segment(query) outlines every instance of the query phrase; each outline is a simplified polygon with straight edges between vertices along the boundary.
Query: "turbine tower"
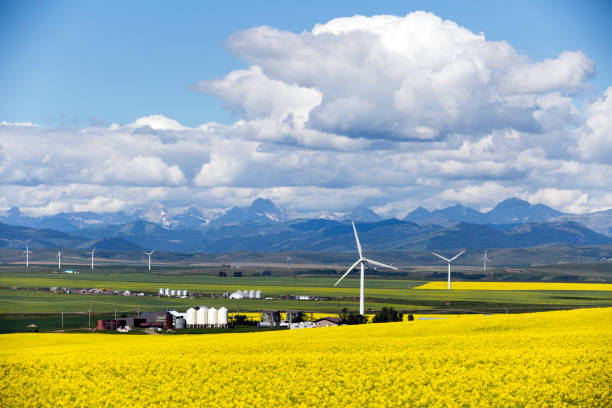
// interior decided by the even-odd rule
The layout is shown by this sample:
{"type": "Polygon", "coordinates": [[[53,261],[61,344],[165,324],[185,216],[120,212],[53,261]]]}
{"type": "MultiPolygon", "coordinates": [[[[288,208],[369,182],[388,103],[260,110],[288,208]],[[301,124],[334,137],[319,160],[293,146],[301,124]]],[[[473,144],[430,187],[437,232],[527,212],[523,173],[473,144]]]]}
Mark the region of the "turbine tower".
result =
{"type": "Polygon", "coordinates": [[[353,229],[359,254],[359,258],[342,276],[335,284],[336,287],[357,265],[360,265],[360,313],[363,317],[365,315],[364,304],[364,285],[365,277],[364,264],[367,263],[379,266],[396,270],[398,268],[368,259],[363,256],[362,248],[360,243],[354,222],[352,222],[353,229]]]}
{"type": "Polygon", "coordinates": [[[148,268],[149,272],[151,269],[151,256],[155,251],[155,249],[150,252],[145,252],[147,251],[143,252],[147,255],[148,255],[148,268]]]}
{"type": "Polygon", "coordinates": [[[448,262],[448,288],[446,289],[450,290],[451,288],[451,263],[466,251],[464,250],[463,250],[452,258],[448,259],[434,252],[432,252],[432,254],[448,262]]]}
{"type": "Polygon", "coordinates": [[[28,245],[28,241],[26,241],[26,250],[24,252],[26,256],[26,266],[28,269],[29,265],[29,254],[33,253],[30,251],[28,245]]]}
{"type": "Polygon", "coordinates": [[[62,253],[59,249],[58,252],[58,270],[61,270],[61,255],[63,252],[62,253]]]}
{"type": "Polygon", "coordinates": [[[93,271],[94,267],[94,255],[96,248],[94,247],[92,251],[88,252],[88,254],[91,254],[91,268],[93,271]]]}
{"type": "Polygon", "coordinates": [[[487,252],[485,249],[484,257],[479,259],[482,261],[483,261],[483,272],[485,275],[486,277],[486,270],[487,262],[491,261],[490,260],[487,256],[487,252]]]}

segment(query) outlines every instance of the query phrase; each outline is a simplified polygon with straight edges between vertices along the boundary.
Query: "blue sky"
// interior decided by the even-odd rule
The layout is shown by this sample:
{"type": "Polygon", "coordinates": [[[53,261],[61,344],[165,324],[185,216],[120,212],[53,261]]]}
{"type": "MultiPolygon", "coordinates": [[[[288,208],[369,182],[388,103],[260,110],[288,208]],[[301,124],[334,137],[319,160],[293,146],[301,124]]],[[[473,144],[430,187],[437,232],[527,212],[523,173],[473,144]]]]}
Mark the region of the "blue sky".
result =
{"type": "Polygon", "coordinates": [[[221,77],[231,70],[247,66],[224,48],[224,41],[234,32],[255,26],[268,25],[297,33],[310,29],[315,25],[341,16],[385,14],[404,15],[415,10],[428,10],[443,18],[452,20],[476,33],[484,32],[488,40],[506,40],[519,52],[536,59],[553,58],[564,50],[581,50],[596,63],[597,73],[590,83],[600,93],[612,83],[612,54],[608,38],[612,38],[612,3],[608,1],[514,1],[510,2],[472,1],[388,1],[384,2],[326,1],[311,2],[255,1],[233,3],[205,2],[185,2],[186,6],[178,7],[172,2],[148,1],[66,2],[64,1],[3,1],[0,6],[0,47],[4,55],[0,70],[0,119],[14,122],[28,121],[49,125],[88,126],[90,122],[129,123],[142,116],[157,113],[173,118],[190,127],[210,121],[226,123],[236,119],[215,96],[194,93],[188,86],[200,80],[221,77]]]}
{"type": "Polygon", "coordinates": [[[214,212],[264,196],[299,214],[341,213],[359,205],[369,206],[382,215],[400,217],[420,205],[433,209],[459,203],[485,211],[506,198],[514,196],[569,212],[584,213],[612,208],[612,48],[611,1],[396,1],[374,2],[346,1],[253,1],[219,5],[213,2],[113,1],[0,1],[0,212],[15,206],[32,215],[72,211],[126,211],[161,206],[177,211],[192,204],[214,212]]]}

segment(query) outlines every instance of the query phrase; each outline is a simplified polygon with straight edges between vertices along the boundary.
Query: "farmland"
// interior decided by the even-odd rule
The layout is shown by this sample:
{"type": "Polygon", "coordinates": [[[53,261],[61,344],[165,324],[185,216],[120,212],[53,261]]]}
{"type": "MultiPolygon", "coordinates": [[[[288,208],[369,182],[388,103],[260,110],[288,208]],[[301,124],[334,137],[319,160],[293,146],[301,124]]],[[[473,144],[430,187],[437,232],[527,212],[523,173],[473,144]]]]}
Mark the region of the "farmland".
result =
{"type": "MultiPolygon", "coordinates": [[[[527,290],[552,291],[612,291],[612,284],[576,283],[542,282],[453,282],[452,288],[458,290],[484,290],[523,291],[527,290]]],[[[427,284],[415,287],[415,289],[447,289],[447,282],[428,282],[427,284]]]]}
{"type": "MultiPolygon", "coordinates": [[[[335,269],[327,270],[325,274],[310,274],[284,268],[244,267],[240,277],[218,275],[220,268],[184,266],[160,269],[152,273],[146,273],[140,268],[128,265],[99,266],[93,271],[83,268],[79,274],[59,274],[53,266],[38,265],[27,270],[21,266],[0,266],[0,332],[23,331],[28,324],[34,323],[44,330],[61,329],[60,313],[64,314],[64,328],[87,327],[90,323],[85,315],[91,314],[91,320],[107,318],[110,313],[133,315],[136,311],[177,309],[183,311],[195,305],[224,306],[231,312],[256,312],[267,309],[293,309],[337,315],[343,308],[356,309],[359,281],[354,277],[347,278],[337,287],[333,286],[339,275],[335,269]],[[86,295],[48,292],[51,287],[64,288],[105,288],[145,292],[145,296],[86,295]],[[249,299],[237,300],[220,297],[225,292],[232,292],[238,289],[260,289],[268,299],[249,299]],[[181,289],[202,294],[197,298],[156,297],[159,287],[181,289]],[[320,300],[305,301],[294,300],[297,295],[313,296],[320,300]]],[[[607,284],[569,283],[555,282],[453,281],[453,291],[446,290],[446,282],[434,281],[395,275],[387,276],[369,275],[366,281],[365,313],[372,313],[386,306],[408,313],[510,313],[588,307],[612,306],[612,292],[607,284]]],[[[583,265],[577,271],[586,279],[607,280],[611,272],[597,266],[590,269],[583,265]]],[[[575,272],[564,265],[561,273],[567,275],[575,272]]],[[[549,266],[546,276],[556,272],[549,266]]]]}
{"type": "Polygon", "coordinates": [[[432,407],[479,406],[486,407],[549,406],[606,407],[611,394],[612,309],[590,309],[531,314],[464,317],[457,319],[407,322],[261,333],[220,334],[212,336],[110,336],[99,334],[1,334],[0,359],[4,378],[0,386],[0,405],[34,407],[77,406],[338,406],[352,407],[373,406],[405,406],[432,407]]]}

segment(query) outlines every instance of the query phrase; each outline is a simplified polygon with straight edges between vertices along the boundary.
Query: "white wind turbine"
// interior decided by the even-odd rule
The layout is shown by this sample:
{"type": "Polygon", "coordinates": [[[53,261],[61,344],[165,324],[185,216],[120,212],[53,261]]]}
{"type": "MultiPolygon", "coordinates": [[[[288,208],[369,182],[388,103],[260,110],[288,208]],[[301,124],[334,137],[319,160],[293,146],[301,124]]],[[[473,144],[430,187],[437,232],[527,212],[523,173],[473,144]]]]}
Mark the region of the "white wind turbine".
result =
{"type": "Polygon", "coordinates": [[[92,251],[86,253],[91,254],[91,268],[93,271],[94,267],[94,255],[96,248],[94,247],[92,251]]]}
{"type": "Polygon", "coordinates": [[[58,270],[61,270],[61,255],[63,252],[62,253],[59,249],[58,252],[58,270]]]}
{"type": "Polygon", "coordinates": [[[452,289],[451,288],[451,263],[466,251],[464,250],[463,250],[452,258],[448,259],[434,252],[432,252],[432,254],[448,262],[448,290],[452,289]]]}
{"type": "Polygon", "coordinates": [[[487,256],[487,252],[485,249],[484,257],[479,259],[482,261],[483,261],[483,272],[485,275],[486,277],[486,270],[487,262],[491,261],[490,260],[487,256]]]}
{"type": "Polygon", "coordinates": [[[147,251],[143,252],[147,255],[148,255],[148,268],[149,272],[151,269],[151,256],[155,251],[155,249],[150,252],[145,252],[147,251]]]}
{"type": "Polygon", "coordinates": [[[33,253],[30,251],[28,245],[28,241],[26,241],[26,250],[24,252],[26,256],[26,266],[28,269],[29,265],[29,254],[33,253]]]}
{"type": "Polygon", "coordinates": [[[354,222],[352,222],[355,237],[359,255],[359,259],[349,268],[335,284],[336,287],[357,265],[360,265],[360,314],[363,316],[365,312],[364,307],[364,284],[365,278],[364,265],[366,262],[374,265],[394,269],[398,268],[368,259],[363,256],[362,249],[358,236],[354,222]]]}

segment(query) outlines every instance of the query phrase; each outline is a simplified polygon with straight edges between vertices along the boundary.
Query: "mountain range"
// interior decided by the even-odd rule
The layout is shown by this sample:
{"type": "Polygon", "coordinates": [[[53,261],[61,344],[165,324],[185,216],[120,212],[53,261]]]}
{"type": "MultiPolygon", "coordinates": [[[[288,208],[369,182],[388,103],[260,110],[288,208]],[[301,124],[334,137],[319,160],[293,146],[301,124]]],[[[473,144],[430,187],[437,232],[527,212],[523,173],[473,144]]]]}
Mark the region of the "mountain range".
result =
{"type": "MultiPolygon", "coordinates": [[[[353,251],[355,245],[350,222],[321,219],[305,219],[263,224],[247,223],[234,225],[212,226],[203,230],[190,229],[176,230],[167,229],[157,224],[141,220],[129,223],[81,230],[78,236],[52,230],[0,224],[0,247],[22,249],[27,239],[31,249],[44,248],[77,248],[88,249],[93,247],[113,251],[156,249],[171,252],[203,252],[214,253],[240,251],[273,252],[288,251],[325,251],[332,252],[353,251]]],[[[448,227],[433,225],[423,225],[395,219],[368,223],[356,223],[361,239],[366,250],[452,250],[460,248],[525,248],[540,245],[562,244],[579,245],[612,245],[612,238],[597,233],[573,221],[559,221],[510,225],[489,225],[461,223],[448,227]]]]}
{"type": "Polygon", "coordinates": [[[270,200],[258,198],[249,207],[234,207],[218,215],[194,206],[177,213],[169,211],[160,204],[129,214],[119,212],[98,214],[93,212],[63,213],[45,217],[29,217],[22,214],[19,209],[13,208],[0,216],[0,247],[20,249],[28,239],[32,248],[102,248],[108,250],[131,250],[156,249],[179,252],[282,251],[345,251],[353,249],[351,220],[356,220],[360,233],[370,250],[419,250],[469,248],[524,248],[537,245],[559,244],[586,245],[612,245],[612,210],[580,215],[566,214],[541,204],[534,205],[516,198],[504,200],[491,210],[484,213],[468,207],[457,205],[438,210],[430,211],[420,207],[408,214],[403,220],[384,219],[367,207],[357,207],[346,214],[328,214],[323,218],[300,218],[277,206],[270,200]]]}

